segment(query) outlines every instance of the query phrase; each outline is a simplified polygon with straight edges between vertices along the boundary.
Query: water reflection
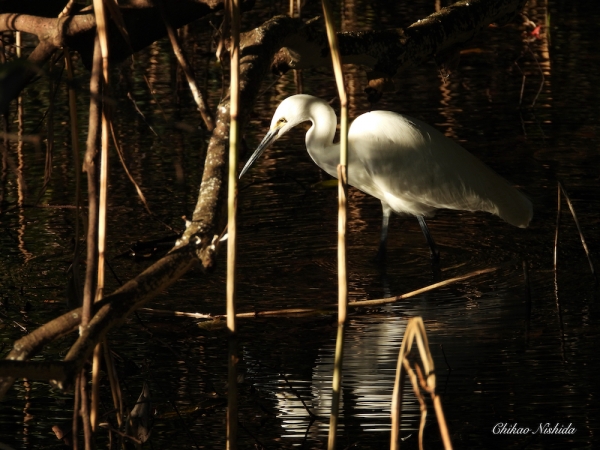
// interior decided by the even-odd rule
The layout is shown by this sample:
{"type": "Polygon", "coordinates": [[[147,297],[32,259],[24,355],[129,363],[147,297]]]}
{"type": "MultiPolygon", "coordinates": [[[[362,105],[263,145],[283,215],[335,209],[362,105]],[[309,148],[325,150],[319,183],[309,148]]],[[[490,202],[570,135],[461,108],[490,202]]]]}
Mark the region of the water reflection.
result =
{"type": "MultiPolygon", "coordinates": [[[[504,351],[512,352],[514,334],[524,332],[526,310],[515,289],[505,286],[515,284],[511,279],[518,278],[512,267],[498,273],[499,283],[492,278],[468,287],[462,286],[417,297],[400,305],[386,307],[369,314],[354,314],[351,318],[346,338],[345,374],[343,380],[342,415],[340,435],[344,439],[361,441],[367,435],[371,445],[384,445],[389,438],[391,393],[393,386],[400,343],[408,316],[419,315],[424,316],[437,370],[439,387],[442,398],[467,381],[463,375],[478,367],[481,359],[495,358],[504,351]],[[481,292],[483,284],[496,287],[494,292],[481,292]],[[514,325],[511,333],[505,324],[510,319],[514,325]]],[[[304,442],[310,448],[319,448],[326,439],[331,397],[330,392],[334,350],[334,328],[331,327],[326,344],[320,346],[309,374],[302,370],[297,362],[287,360],[284,369],[286,377],[271,372],[259,385],[275,393],[276,407],[284,432],[282,436],[297,444],[304,442]]],[[[419,404],[408,387],[404,404],[403,427],[405,436],[412,434],[418,425],[419,404]]],[[[311,333],[311,323],[303,320],[303,326],[290,331],[294,333],[293,342],[283,347],[282,351],[289,351],[292,358],[299,348],[295,346],[311,333]]],[[[264,354],[259,357],[250,350],[254,346],[250,343],[244,356],[246,365],[250,367],[268,367],[275,363],[264,354]]],[[[476,392],[482,390],[479,379],[472,388],[476,392]]],[[[431,417],[430,422],[434,424],[431,433],[435,434],[435,423],[431,417]]]]}

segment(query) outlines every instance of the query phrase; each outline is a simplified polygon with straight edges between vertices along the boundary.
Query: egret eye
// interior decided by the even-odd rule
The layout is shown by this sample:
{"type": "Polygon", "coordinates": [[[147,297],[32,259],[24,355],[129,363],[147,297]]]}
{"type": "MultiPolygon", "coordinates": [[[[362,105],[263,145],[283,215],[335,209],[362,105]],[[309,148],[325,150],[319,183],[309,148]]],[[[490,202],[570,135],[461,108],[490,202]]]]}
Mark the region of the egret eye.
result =
{"type": "Polygon", "coordinates": [[[283,124],[287,123],[287,120],[285,118],[281,118],[277,121],[277,125],[283,125],[283,124]]]}

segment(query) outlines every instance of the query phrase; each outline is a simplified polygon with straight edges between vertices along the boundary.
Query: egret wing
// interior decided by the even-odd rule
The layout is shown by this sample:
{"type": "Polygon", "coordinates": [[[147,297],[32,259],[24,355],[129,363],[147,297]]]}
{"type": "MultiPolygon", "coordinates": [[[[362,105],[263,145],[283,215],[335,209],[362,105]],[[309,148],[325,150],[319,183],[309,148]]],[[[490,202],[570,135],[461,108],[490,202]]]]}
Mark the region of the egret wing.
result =
{"type": "Polygon", "coordinates": [[[388,111],[376,111],[364,114],[355,120],[349,132],[350,154],[349,183],[358,188],[387,202],[395,212],[403,212],[419,215],[427,215],[440,208],[475,211],[486,211],[499,216],[511,224],[523,227],[528,225],[532,215],[532,208],[529,200],[505,180],[460,146],[429,125],[417,120],[388,111]]]}

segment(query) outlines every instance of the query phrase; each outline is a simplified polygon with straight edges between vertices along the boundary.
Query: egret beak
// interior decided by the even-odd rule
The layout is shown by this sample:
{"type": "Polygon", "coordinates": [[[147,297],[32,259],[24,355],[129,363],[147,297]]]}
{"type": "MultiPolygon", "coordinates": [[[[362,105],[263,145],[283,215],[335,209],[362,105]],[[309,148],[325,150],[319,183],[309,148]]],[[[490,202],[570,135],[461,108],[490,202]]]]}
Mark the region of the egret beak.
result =
{"type": "Polygon", "coordinates": [[[260,157],[265,150],[279,138],[279,133],[280,128],[279,126],[269,131],[257,148],[251,156],[243,168],[240,173],[239,178],[241,178],[255,161],[260,157]]]}

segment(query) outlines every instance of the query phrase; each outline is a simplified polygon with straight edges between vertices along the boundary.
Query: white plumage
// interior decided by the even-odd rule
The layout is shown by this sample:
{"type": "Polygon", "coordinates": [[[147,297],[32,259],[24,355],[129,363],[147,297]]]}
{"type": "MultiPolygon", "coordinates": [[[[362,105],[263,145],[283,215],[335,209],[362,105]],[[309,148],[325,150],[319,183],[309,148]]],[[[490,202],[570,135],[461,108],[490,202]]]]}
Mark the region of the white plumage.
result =
{"type": "MultiPolygon", "coordinates": [[[[486,211],[500,217],[514,226],[527,227],[533,215],[531,202],[520,192],[466,150],[429,125],[418,120],[389,111],[374,111],[359,116],[350,126],[348,140],[348,184],[379,199],[383,209],[383,220],[381,240],[378,256],[384,257],[390,212],[413,214],[417,217],[432,251],[432,258],[437,259],[439,255],[423,218],[431,215],[440,208],[471,211],[486,211]]],[[[335,112],[327,102],[310,95],[294,95],[284,100],[277,109],[272,120],[270,130],[242,170],[240,178],[264,150],[293,127],[308,120],[313,123],[306,135],[306,146],[309,154],[316,164],[332,176],[336,177],[339,160],[339,143],[333,143],[337,122],[335,112]]]]}

